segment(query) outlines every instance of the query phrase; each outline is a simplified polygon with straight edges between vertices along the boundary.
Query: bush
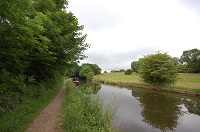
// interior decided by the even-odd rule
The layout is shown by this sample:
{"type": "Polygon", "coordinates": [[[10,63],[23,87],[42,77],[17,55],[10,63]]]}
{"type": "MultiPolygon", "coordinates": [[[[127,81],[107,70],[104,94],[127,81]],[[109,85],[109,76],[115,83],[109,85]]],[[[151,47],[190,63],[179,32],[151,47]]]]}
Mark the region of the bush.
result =
{"type": "Polygon", "coordinates": [[[131,75],[132,74],[132,70],[131,69],[127,69],[125,72],[125,75],[131,75]]]}
{"type": "Polygon", "coordinates": [[[171,57],[167,54],[165,53],[161,53],[159,52],[155,54],[152,54],[145,56],[139,60],[139,73],[144,82],[149,83],[154,85],[159,86],[167,84],[173,84],[176,82],[177,78],[177,72],[176,67],[173,62],[171,57]]]}
{"type": "Polygon", "coordinates": [[[63,84],[63,77],[61,76],[57,76],[57,78],[51,79],[38,85],[34,85],[28,86],[29,90],[26,90],[29,92],[20,95],[18,91],[18,96],[13,96],[16,95],[15,91],[12,96],[8,96],[7,98],[10,104],[9,105],[9,109],[4,109],[3,113],[1,113],[0,118],[0,131],[5,132],[18,132],[25,131],[30,123],[32,123],[35,118],[38,114],[52,99],[60,89],[62,84],[63,84]],[[11,99],[16,99],[14,100],[9,100],[11,99]],[[12,110],[11,108],[12,105],[12,110]]]}

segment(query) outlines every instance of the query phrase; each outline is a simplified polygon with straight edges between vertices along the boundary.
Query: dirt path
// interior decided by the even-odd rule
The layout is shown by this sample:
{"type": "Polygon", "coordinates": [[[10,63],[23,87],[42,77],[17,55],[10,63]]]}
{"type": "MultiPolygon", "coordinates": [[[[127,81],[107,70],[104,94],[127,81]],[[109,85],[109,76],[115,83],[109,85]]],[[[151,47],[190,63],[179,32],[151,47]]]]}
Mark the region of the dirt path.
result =
{"type": "Polygon", "coordinates": [[[26,131],[27,132],[60,132],[62,131],[60,127],[61,117],[61,110],[62,104],[64,100],[66,93],[66,89],[65,82],[62,88],[54,98],[48,105],[39,115],[26,131]]]}

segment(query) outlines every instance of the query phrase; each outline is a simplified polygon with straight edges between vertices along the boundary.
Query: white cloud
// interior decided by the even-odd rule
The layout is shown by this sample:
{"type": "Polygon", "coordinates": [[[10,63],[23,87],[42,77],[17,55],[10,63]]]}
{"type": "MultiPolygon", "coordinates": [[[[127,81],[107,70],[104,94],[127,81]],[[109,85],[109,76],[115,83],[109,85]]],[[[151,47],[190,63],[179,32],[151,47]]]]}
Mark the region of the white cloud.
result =
{"type": "Polygon", "coordinates": [[[191,9],[191,4],[188,6],[180,0],[126,0],[122,1],[116,0],[86,0],[82,1],[78,0],[71,0],[69,3],[69,8],[75,15],[79,19],[79,23],[85,25],[85,31],[88,35],[87,42],[91,44],[91,49],[85,52],[88,57],[85,61],[91,63],[96,63],[104,70],[119,69],[117,68],[125,69],[130,68],[131,61],[139,59],[143,54],[146,55],[158,50],[165,51],[169,53],[172,56],[180,57],[183,51],[195,48],[200,48],[200,41],[199,37],[200,33],[200,15],[198,11],[191,9]],[[134,54],[130,53],[134,52],[134,54]]]}

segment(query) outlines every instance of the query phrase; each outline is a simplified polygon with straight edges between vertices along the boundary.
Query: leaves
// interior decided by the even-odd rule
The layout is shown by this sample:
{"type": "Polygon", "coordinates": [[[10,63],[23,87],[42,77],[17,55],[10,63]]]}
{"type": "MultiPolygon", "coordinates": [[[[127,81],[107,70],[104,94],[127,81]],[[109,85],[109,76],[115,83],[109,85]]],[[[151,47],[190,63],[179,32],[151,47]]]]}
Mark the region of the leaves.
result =
{"type": "Polygon", "coordinates": [[[156,54],[151,54],[144,57],[139,60],[139,73],[144,82],[159,86],[167,84],[174,84],[176,80],[177,76],[177,73],[176,68],[172,59],[168,54],[164,53],[159,53],[159,52],[156,54]]]}
{"type": "Polygon", "coordinates": [[[85,43],[86,35],[82,34],[83,26],[78,24],[78,19],[70,12],[66,12],[67,0],[1,0],[0,3],[0,69],[2,73],[0,79],[1,85],[4,89],[4,93],[5,98],[10,98],[11,93],[9,89],[10,85],[14,89],[17,94],[19,93],[19,98],[24,94],[29,93],[27,89],[32,83],[39,84],[48,80],[54,78],[57,73],[64,75],[67,68],[71,66],[71,64],[77,62],[81,57],[81,59],[85,57],[83,51],[87,49],[89,45],[85,43]],[[5,77],[10,79],[5,80],[4,76],[5,77]]]}
{"type": "Polygon", "coordinates": [[[188,72],[193,73],[200,73],[200,50],[196,49],[193,49],[189,50],[183,51],[183,53],[180,59],[183,64],[186,65],[186,66],[188,70],[188,72]]]}

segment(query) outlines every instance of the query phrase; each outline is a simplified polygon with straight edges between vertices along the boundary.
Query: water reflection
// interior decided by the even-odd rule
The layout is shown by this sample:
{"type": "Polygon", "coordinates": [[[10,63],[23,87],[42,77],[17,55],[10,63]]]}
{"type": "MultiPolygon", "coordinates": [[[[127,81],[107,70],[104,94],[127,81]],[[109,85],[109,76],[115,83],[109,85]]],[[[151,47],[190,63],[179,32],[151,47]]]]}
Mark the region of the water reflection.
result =
{"type": "Polygon", "coordinates": [[[135,88],[133,89],[122,88],[110,86],[101,85],[98,83],[86,82],[80,84],[80,89],[82,93],[90,95],[95,94],[94,96],[101,97],[103,101],[104,106],[108,107],[112,106],[114,111],[116,115],[115,116],[120,127],[122,132],[143,131],[154,132],[167,131],[186,132],[190,131],[191,132],[199,132],[200,128],[199,121],[200,123],[200,97],[184,96],[179,95],[175,94],[171,94],[164,92],[149,90],[135,88]]]}
{"type": "Polygon", "coordinates": [[[100,83],[88,81],[86,82],[82,82],[79,87],[82,93],[87,94],[97,94],[97,93],[101,88],[101,87],[100,83]]]}
{"type": "Polygon", "coordinates": [[[149,90],[135,88],[133,89],[122,88],[102,85],[100,89],[93,93],[98,92],[97,96],[101,97],[105,106],[112,106],[118,108],[113,110],[115,113],[115,119],[117,123],[120,127],[120,131],[125,132],[138,132],[142,131],[155,132],[165,131],[188,132],[199,132],[200,128],[199,121],[200,123],[200,97],[186,96],[179,95],[175,94],[170,94],[165,92],[149,90]],[[120,102],[120,105],[117,103],[120,102]]]}
{"type": "Polygon", "coordinates": [[[133,90],[132,91],[132,95],[137,98],[140,102],[143,109],[141,112],[141,116],[143,117],[143,122],[144,122],[150,125],[154,128],[160,129],[162,131],[174,131],[178,124],[178,121],[179,117],[184,113],[181,111],[181,107],[178,105],[181,103],[180,100],[171,96],[156,92],[146,91],[148,92],[137,92],[133,90]]]}
{"type": "Polygon", "coordinates": [[[187,109],[190,114],[192,114],[199,115],[200,117],[200,100],[196,100],[194,101],[190,99],[183,98],[181,101],[187,109]]]}

